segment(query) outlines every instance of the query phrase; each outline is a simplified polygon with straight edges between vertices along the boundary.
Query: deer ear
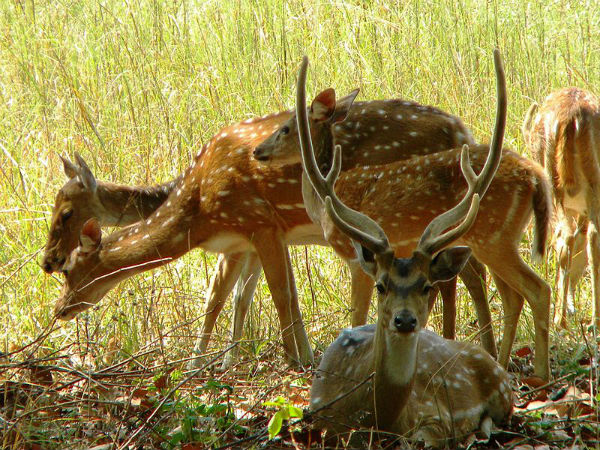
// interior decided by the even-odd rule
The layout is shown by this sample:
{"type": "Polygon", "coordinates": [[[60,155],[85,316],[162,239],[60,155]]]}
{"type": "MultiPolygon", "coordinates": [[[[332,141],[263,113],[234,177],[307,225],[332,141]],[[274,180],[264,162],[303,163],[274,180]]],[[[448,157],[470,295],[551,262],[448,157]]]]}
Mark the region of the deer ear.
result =
{"type": "Polygon", "coordinates": [[[430,263],[429,277],[432,283],[451,280],[453,278],[462,270],[471,255],[471,250],[469,247],[459,246],[441,250],[430,263]]]}
{"type": "Polygon", "coordinates": [[[375,254],[360,244],[352,240],[352,243],[356,253],[358,261],[362,269],[370,276],[374,279],[376,278],[377,270],[377,263],[375,258],[375,254]]]}
{"type": "Polygon", "coordinates": [[[84,160],[79,153],[75,152],[75,158],[79,166],[78,174],[81,181],[86,188],[91,191],[95,192],[97,185],[95,177],[87,164],[84,160]]]}
{"type": "Polygon", "coordinates": [[[332,117],[335,111],[336,107],[335,90],[332,88],[328,88],[317,95],[313,101],[311,105],[310,112],[310,116],[312,120],[319,121],[323,121],[327,120],[332,117]]]}
{"type": "Polygon", "coordinates": [[[533,123],[533,120],[537,113],[539,109],[539,105],[534,102],[530,107],[525,115],[524,120],[522,126],[522,133],[525,138],[531,131],[533,123]]]}
{"type": "Polygon", "coordinates": [[[80,247],[82,252],[88,253],[96,249],[100,246],[101,242],[102,233],[98,222],[95,218],[91,218],[86,221],[83,226],[80,235],[80,247]]]}
{"type": "Polygon", "coordinates": [[[341,122],[345,120],[354,101],[359,92],[359,89],[356,89],[348,95],[337,100],[335,107],[335,111],[333,117],[333,123],[341,122]]]}
{"type": "Polygon", "coordinates": [[[59,157],[61,160],[63,164],[64,171],[68,178],[71,179],[77,176],[79,172],[77,166],[76,166],[70,161],[66,155],[65,156],[59,155],[59,157]]]}

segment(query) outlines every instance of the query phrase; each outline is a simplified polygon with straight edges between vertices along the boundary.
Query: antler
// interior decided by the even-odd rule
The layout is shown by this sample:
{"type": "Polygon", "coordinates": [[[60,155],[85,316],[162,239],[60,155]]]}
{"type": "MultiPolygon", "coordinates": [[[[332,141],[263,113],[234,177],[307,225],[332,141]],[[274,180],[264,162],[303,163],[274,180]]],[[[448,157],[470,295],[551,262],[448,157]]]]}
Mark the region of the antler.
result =
{"type": "MultiPolygon", "coordinates": [[[[467,232],[474,222],[478,211],[480,197],[486,192],[500,163],[502,151],[502,145],[505,127],[507,103],[505,78],[499,49],[494,49],[494,55],[497,83],[497,94],[498,102],[494,132],[489,153],[482,171],[477,177],[470,164],[468,146],[464,146],[461,153],[461,169],[469,187],[463,199],[452,209],[433,219],[422,234],[417,250],[430,255],[434,254],[467,232]],[[460,221],[459,225],[443,233],[447,229],[460,221]]],[[[387,236],[381,227],[369,217],[344,205],[335,194],[334,185],[341,169],[341,148],[335,145],[333,166],[327,176],[323,177],[318,169],[311,140],[305,94],[306,75],[308,64],[308,58],[304,56],[298,79],[296,113],[302,158],[305,172],[313,187],[324,202],[329,216],[338,228],[351,238],[377,254],[391,250],[387,236]]]]}
{"type": "Polygon", "coordinates": [[[425,253],[432,255],[466,233],[475,220],[479,203],[479,198],[485,194],[500,164],[502,153],[502,145],[505,128],[507,104],[506,85],[502,62],[499,50],[494,49],[494,63],[496,72],[497,88],[497,106],[495,126],[489,153],[483,168],[477,177],[470,164],[467,145],[464,145],[461,154],[461,170],[468,184],[468,189],[462,201],[452,209],[433,219],[422,234],[417,249],[425,253]],[[445,233],[440,233],[457,223],[464,217],[463,221],[459,225],[445,233]]]}
{"type": "Polygon", "coordinates": [[[308,58],[304,56],[299,74],[297,88],[296,115],[297,119],[299,139],[304,169],[307,176],[314,189],[325,203],[329,213],[337,227],[354,240],[358,242],[376,254],[383,253],[391,249],[387,236],[381,227],[373,220],[367,216],[344,205],[335,194],[334,186],[341,169],[341,147],[337,144],[334,149],[334,159],[331,169],[326,177],[322,177],[316,161],[310,132],[305,89],[308,58]]]}

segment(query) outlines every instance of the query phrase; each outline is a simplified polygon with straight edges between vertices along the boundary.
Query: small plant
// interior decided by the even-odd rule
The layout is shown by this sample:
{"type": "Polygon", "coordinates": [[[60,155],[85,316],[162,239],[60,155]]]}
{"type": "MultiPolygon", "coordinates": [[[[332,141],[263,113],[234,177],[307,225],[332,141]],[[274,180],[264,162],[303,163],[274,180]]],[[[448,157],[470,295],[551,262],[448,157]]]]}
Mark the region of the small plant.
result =
{"type": "Polygon", "coordinates": [[[230,397],[233,390],[232,386],[213,380],[209,380],[203,386],[199,387],[187,397],[177,393],[174,401],[165,403],[163,407],[168,410],[174,410],[179,418],[181,426],[178,431],[169,438],[168,442],[171,447],[183,443],[199,443],[211,445],[217,444],[222,437],[223,432],[229,429],[235,433],[241,432],[241,427],[234,425],[235,418],[230,397]]]}
{"type": "Polygon", "coordinates": [[[303,419],[303,410],[290,404],[288,400],[280,396],[273,401],[268,401],[263,404],[265,406],[269,406],[278,408],[278,410],[269,421],[268,428],[269,438],[272,439],[278,435],[281,430],[284,420],[288,421],[292,418],[303,419]]]}

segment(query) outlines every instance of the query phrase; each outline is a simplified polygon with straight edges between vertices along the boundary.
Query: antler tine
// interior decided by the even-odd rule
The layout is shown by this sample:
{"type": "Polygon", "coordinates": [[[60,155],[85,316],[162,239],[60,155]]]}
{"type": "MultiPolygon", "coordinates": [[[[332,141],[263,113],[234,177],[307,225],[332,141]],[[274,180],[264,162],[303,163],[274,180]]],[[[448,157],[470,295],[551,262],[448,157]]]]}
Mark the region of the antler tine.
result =
{"type": "MultiPolygon", "coordinates": [[[[497,87],[497,106],[495,126],[489,153],[483,168],[478,176],[476,175],[470,164],[467,145],[463,146],[461,154],[461,169],[468,185],[467,191],[462,201],[450,210],[433,219],[422,234],[418,247],[422,251],[432,255],[468,231],[473,222],[467,223],[471,214],[476,214],[477,208],[473,209],[475,195],[482,198],[489,186],[499,166],[502,154],[502,145],[505,128],[507,104],[506,87],[505,77],[499,50],[495,48],[494,53],[497,87]],[[456,227],[439,236],[442,231],[456,224],[466,214],[465,219],[456,227]]],[[[470,220],[474,221],[475,216],[470,220]]],[[[479,204],[479,198],[476,203],[479,204]]]]}
{"type": "Polygon", "coordinates": [[[331,204],[331,211],[335,211],[335,219],[328,207],[330,216],[338,228],[376,254],[383,253],[390,248],[388,239],[382,228],[373,220],[367,216],[344,205],[335,194],[334,186],[341,169],[341,146],[335,146],[332,167],[326,178],[321,175],[316,161],[310,133],[305,89],[308,58],[304,56],[298,77],[297,92],[296,113],[300,145],[304,170],[311,184],[324,202],[328,197],[331,204]]]}
{"type": "Polygon", "coordinates": [[[506,82],[502,59],[499,49],[495,48],[493,53],[496,74],[497,94],[497,106],[495,124],[489,154],[485,164],[478,177],[478,184],[476,188],[476,192],[483,196],[487,190],[499,166],[502,154],[502,146],[506,124],[507,106],[507,101],[506,82]]]}
{"type": "Polygon", "coordinates": [[[329,216],[339,230],[355,241],[367,248],[375,254],[380,254],[384,253],[390,249],[389,243],[387,237],[384,233],[382,239],[378,239],[370,234],[365,232],[358,228],[353,226],[339,216],[338,211],[334,206],[332,197],[328,196],[325,199],[325,206],[329,216]]]}
{"type": "Polygon", "coordinates": [[[299,140],[301,151],[301,155],[304,169],[313,187],[322,199],[327,195],[326,185],[326,181],[318,169],[311,138],[308,115],[308,111],[306,107],[306,92],[305,88],[308,64],[308,57],[304,55],[298,77],[297,89],[296,112],[299,140]]]}
{"type": "Polygon", "coordinates": [[[341,146],[336,144],[334,148],[333,161],[329,172],[325,178],[328,188],[333,191],[335,183],[340,173],[342,160],[341,155],[341,146]]]}
{"type": "Polygon", "coordinates": [[[462,148],[460,161],[462,172],[468,184],[468,189],[461,202],[451,209],[434,218],[426,228],[421,237],[419,247],[426,246],[430,246],[429,240],[435,240],[438,235],[446,229],[461,220],[470,207],[471,203],[471,199],[475,193],[477,178],[470,164],[469,151],[468,145],[464,144],[462,148]]]}

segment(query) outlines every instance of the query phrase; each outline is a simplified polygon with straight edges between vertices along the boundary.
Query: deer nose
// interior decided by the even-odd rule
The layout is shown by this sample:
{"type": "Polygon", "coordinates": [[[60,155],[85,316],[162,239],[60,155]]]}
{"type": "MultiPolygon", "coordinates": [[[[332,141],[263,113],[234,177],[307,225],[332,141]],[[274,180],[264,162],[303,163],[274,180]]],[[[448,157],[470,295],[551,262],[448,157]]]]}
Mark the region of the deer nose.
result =
{"type": "Polygon", "coordinates": [[[262,147],[258,146],[254,149],[253,154],[254,158],[257,160],[261,161],[265,161],[268,159],[268,155],[265,155],[265,151],[262,147]]]}
{"type": "Polygon", "coordinates": [[[53,257],[55,258],[47,258],[42,261],[42,267],[45,272],[49,274],[53,273],[55,271],[61,269],[64,264],[66,259],[64,257],[60,258],[59,258],[53,257]]]}
{"type": "Polygon", "coordinates": [[[414,332],[416,328],[417,323],[417,319],[414,314],[407,310],[403,310],[398,314],[394,318],[394,325],[399,332],[406,333],[414,332]]]}
{"type": "Polygon", "coordinates": [[[53,271],[52,266],[49,261],[48,263],[47,261],[42,263],[44,264],[42,265],[43,269],[46,273],[51,274],[53,271]]]}

